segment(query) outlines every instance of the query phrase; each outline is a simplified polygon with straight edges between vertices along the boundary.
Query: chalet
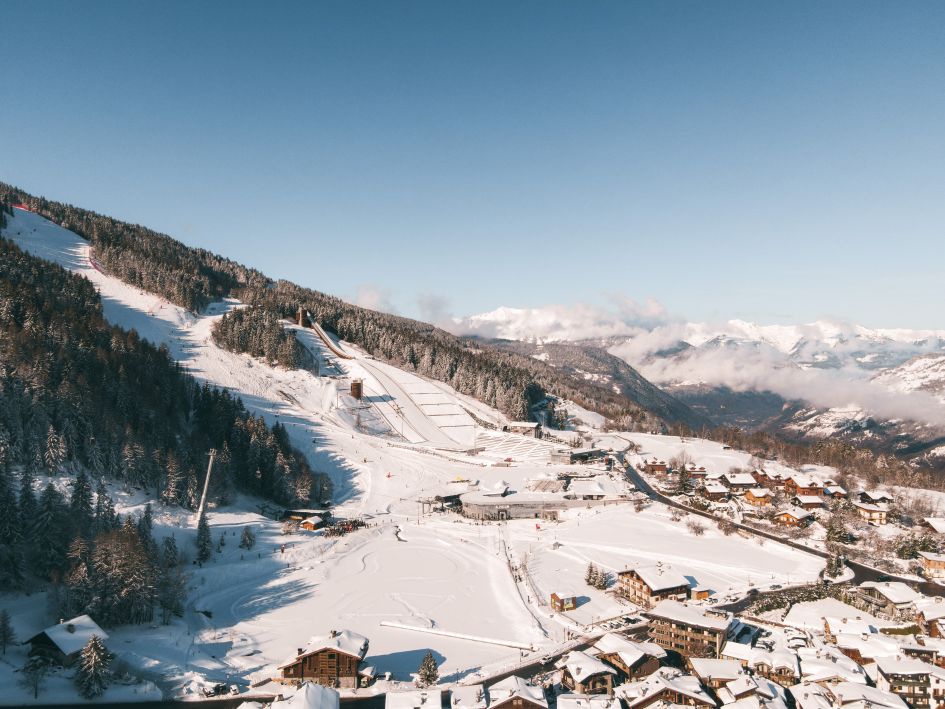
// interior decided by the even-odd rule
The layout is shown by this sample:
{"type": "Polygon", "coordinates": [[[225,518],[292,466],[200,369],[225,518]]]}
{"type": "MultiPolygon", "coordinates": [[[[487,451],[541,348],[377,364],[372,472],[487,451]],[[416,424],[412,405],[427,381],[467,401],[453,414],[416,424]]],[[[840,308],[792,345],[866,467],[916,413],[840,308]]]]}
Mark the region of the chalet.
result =
{"type": "Polygon", "coordinates": [[[561,463],[571,465],[582,463],[589,463],[594,461],[603,459],[605,456],[605,451],[595,448],[582,448],[578,449],[558,449],[551,452],[549,460],[553,463],[561,463]]]}
{"type": "Polygon", "coordinates": [[[542,428],[541,423],[531,422],[516,421],[511,422],[504,426],[502,430],[506,432],[519,434],[540,439],[543,437],[542,428]]]}
{"type": "Polygon", "coordinates": [[[650,619],[649,630],[649,639],[666,650],[687,657],[718,657],[731,623],[730,617],[704,613],[700,610],[674,600],[664,600],[644,614],[650,619]]]}
{"type": "Polygon", "coordinates": [[[755,487],[747,490],[744,497],[745,502],[753,506],[762,507],[771,505],[773,498],[773,493],[765,487],[755,487]]]}
{"type": "Polygon", "coordinates": [[[706,480],[700,488],[700,492],[702,496],[711,501],[723,501],[729,498],[729,489],[720,483],[706,480]]]}
{"type": "Polygon", "coordinates": [[[903,582],[886,582],[864,582],[857,587],[853,593],[855,604],[874,615],[881,614],[890,618],[901,619],[912,618],[914,614],[916,601],[924,597],[903,582]]]}
{"type": "Polygon", "coordinates": [[[315,531],[323,526],[323,520],[320,516],[314,515],[303,519],[299,524],[299,528],[310,531],[315,531]]]}
{"type": "Polygon", "coordinates": [[[605,695],[584,695],[569,692],[558,696],[556,700],[556,705],[557,709],[622,709],[621,700],[617,697],[605,695]]]}
{"type": "Polygon", "coordinates": [[[861,491],[859,498],[860,502],[875,504],[891,504],[895,501],[893,497],[886,493],[878,491],[861,491]]]}
{"type": "Polygon", "coordinates": [[[666,599],[685,600],[689,598],[691,583],[686,577],[673,570],[670,566],[660,563],[653,565],[642,566],[619,572],[617,582],[617,593],[638,605],[649,608],[658,602],[666,599]]]}
{"type": "Polygon", "coordinates": [[[553,592],[550,597],[550,603],[553,610],[557,612],[563,612],[576,609],[578,605],[578,595],[568,592],[557,593],[553,592]]]}
{"type": "Polygon", "coordinates": [[[870,524],[876,526],[881,526],[887,524],[888,507],[881,503],[877,504],[859,501],[854,501],[853,506],[859,517],[870,524]]]}
{"type": "Polygon", "coordinates": [[[929,597],[923,596],[915,602],[915,621],[921,630],[923,634],[933,638],[942,637],[941,630],[940,621],[945,620],[945,598],[939,596],[929,597]]]}
{"type": "Polygon", "coordinates": [[[566,655],[561,662],[562,672],[561,685],[578,694],[603,694],[612,695],[616,670],[602,661],[582,651],[574,651],[566,655]]]}
{"type": "Polygon", "coordinates": [[[643,709],[651,705],[664,706],[684,706],[709,708],[716,707],[717,703],[703,687],[697,678],[683,673],[679,670],[671,667],[662,667],[643,681],[623,685],[617,688],[616,693],[624,702],[628,709],[643,709]]]}
{"type": "Polygon", "coordinates": [[[589,500],[599,500],[603,499],[607,496],[609,487],[607,478],[603,476],[599,476],[594,478],[581,478],[572,480],[569,484],[564,496],[566,499],[589,500]]]}
{"type": "Polygon", "coordinates": [[[717,689],[745,674],[744,669],[740,662],[733,660],[710,658],[694,658],[690,658],[687,662],[693,674],[706,686],[713,689],[717,689]]]}
{"type": "Polygon", "coordinates": [[[109,636],[87,615],[82,615],[47,628],[26,641],[30,646],[29,655],[42,658],[66,667],[70,666],[78,659],[81,652],[93,635],[103,640],[107,640],[109,636]]]}
{"type": "Polygon", "coordinates": [[[850,709],[908,709],[905,703],[897,694],[872,686],[851,682],[842,682],[835,685],[829,685],[825,688],[832,696],[834,707],[850,707],[850,709]]]}
{"type": "Polygon", "coordinates": [[[509,709],[548,709],[548,703],[543,689],[530,683],[518,676],[513,675],[488,687],[488,699],[490,709],[498,707],[505,707],[509,709]]]}
{"type": "Polygon", "coordinates": [[[703,466],[696,467],[694,464],[690,464],[685,471],[693,482],[697,482],[705,479],[708,473],[705,467],[703,466]]]}
{"type": "Polygon", "coordinates": [[[824,491],[823,493],[824,497],[830,498],[838,500],[843,499],[847,499],[848,495],[848,491],[843,487],[836,485],[829,485],[824,487],[824,491]]]}
{"type": "Polygon", "coordinates": [[[427,688],[402,691],[390,691],[386,693],[384,709],[441,709],[442,701],[442,695],[441,690],[434,688],[427,688]]]}
{"type": "Polygon", "coordinates": [[[753,476],[747,473],[734,473],[730,472],[722,475],[719,481],[732,492],[737,493],[756,487],[757,483],[753,476]]]}
{"type": "Polygon", "coordinates": [[[808,525],[813,521],[813,517],[810,512],[796,507],[791,507],[777,513],[773,519],[775,523],[781,526],[792,527],[799,527],[808,525]]]}
{"type": "Polygon", "coordinates": [[[772,709],[787,709],[786,693],[784,688],[776,683],[761,677],[755,677],[744,674],[719,688],[716,693],[723,705],[737,705],[741,707],[752,707],[772,709]]]}
{"type": "Polygon", "coordinates": [[[656,474],[658,475],[668,473],[668,464],[664,461],[658,461],[655,458],[650,461],[644,461],[643,472],[649,474],[656,474]]]}
{"type": "Polygon", "coordinates": [[[924,574],[928,579],[933,580],[945,579],[945,554],[920,551],[918,557],[924,574]]]}
{"type": "Polygon", "coordinates": [[[830,645],[818,648],[804,647],[796,649],[800,660],[801,676],[801,681],[813,683],[826,684],[849,681],[867,684],[868,678],[863,668],[856,662],[847,656],[837,648],[830,645]]]}
{"type": "Polygon", "coordinates": [[[318,636],[312,637],[306,647],[298,649],[294,658],[279,666],[282,675],[280,680],[284,683],[299,684],[305,681],[311,681],[328,687],[356,688],[361,682],[361,664],[368,650],[369,640],[364,636],[348,630],[342,631],[331,631],[328,636],[318,636]]]}
{"type": "Polygon", "coordinates": [[[798,495],[819,496],[823,496],[823,488],[822,484],[809,475],[795,474],[791,474],[784,482],[784,490],[786,494],[793,497],[798,495]]]}
{"type": "Polygon", "coordinates": [[[811,495],[796,495],[791,501],[793,505],[802,509],[809,511],[822,509],[826,507],[826,503],[823,496],[811,495]]]}
{"type": "Polygon", "coordinates": [[[877,659],[875,684],[878,689],[896,694],[912,709],[925,709],[939,706],[942,689],[945,685],[945,670],[915,659],[897,656],[877,659]]]}
{"type": "Polygon", "coordinates": [[[754,674],[774,682],[784,687],[790,687],[798,682],[801,675],[799,659],[795,652],[785,649],[766,650],[757,648],[749,657],[747,664],[754,674]]]}
{"type": "Polygon", "coordinates": [[[922,522],[922,527],[930,530],[938,534],[945,534],[945,518],[933,517],[925,517],[922,522]]]}
{"type": "Polygon", "coordinates": [[[616,669],[624,679],[635,680],[648,676],[659,668],[661,660],[666,658],[666,653],[662,648],[652,642],[635,642],[615,633],[608,633],[598,640],[595,644],[592,651],[596,657],[616,669]]]}

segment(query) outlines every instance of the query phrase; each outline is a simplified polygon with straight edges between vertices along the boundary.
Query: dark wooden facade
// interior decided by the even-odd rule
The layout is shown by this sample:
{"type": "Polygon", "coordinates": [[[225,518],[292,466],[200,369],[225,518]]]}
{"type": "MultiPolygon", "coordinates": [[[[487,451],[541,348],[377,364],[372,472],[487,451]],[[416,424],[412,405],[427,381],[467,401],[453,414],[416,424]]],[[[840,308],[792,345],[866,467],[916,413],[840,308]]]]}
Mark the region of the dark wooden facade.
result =
{"type": "Polygon", "coordinates": [[[358,686],[358,669],[360,662],[360,658],[337,650],[325,648],[308,654],[300,655],[294,662],[282,667],[282,677],[284,681],[295,683],[309,681],[329,687],[354,688],[358,686]]]}

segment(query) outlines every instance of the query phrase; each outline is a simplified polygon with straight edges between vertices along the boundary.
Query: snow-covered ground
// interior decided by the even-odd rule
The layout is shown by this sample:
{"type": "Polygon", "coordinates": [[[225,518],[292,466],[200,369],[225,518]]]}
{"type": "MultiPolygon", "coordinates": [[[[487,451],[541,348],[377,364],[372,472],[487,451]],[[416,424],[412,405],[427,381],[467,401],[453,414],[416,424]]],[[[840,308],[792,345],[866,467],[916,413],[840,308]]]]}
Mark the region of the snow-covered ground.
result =
{"type": "MultiPolygon", "coordinates": [[[[500,665],[518,657],[518,651],[505,645],[429,634],[383,624],[390,622],[529,645],[560,642],[565,629],[628,610],[612,596],[589,588],[582,580],[589,560],[612,572],[635,563],[663,560],[698,583],[720,593],[770,581],[799,581],[816,578],[821,561],[770,542],[762,545],[735,535],[726,538],[711,527],[699,538],[657,505],[636,514],[629,503],[569,511],[560,524],[520,520],[501,525],[477,524],[453,514],[421,514],[419,499],[459,478],[490,487],[501,480],[522,491],[533,480],[576,468],[547,464],[552,443],[475,426],[473,416],[499,426],[505,419],[497,412],[440,384],[376,361],[348,343],[338,343],[353,359],[337,359],[312,330],[294,327],[300,340],[325,364],[322,377],[307,371],[288,371],[215,347],[210,336],[213,323],[238,302],[217,303],[198,316],[101,273],[90,262],[87,242],[33,214],[18,210],[4,234],[27,250],[88,277],[101,292],[106,318],[168,349],[196,378],[236,392],[253,413],[284,424],[293,442],[316,469],[331,475],[335,485],[336,516],[364,516],[372,526],[343,538],[326,538],[320,532],[282,536],[280,524],[256,514],[255,501],[241,499],[230,508],[210,510],[214,538],[225,532],[227,544],[212,562],[193,570],[186,617],[168,626],[111,629],[110,646],[125,664],[173,694],[193,691],[202,681],[247,683],[276,673],[276,667],[314,634],[346,627],[370,637],[369,661],[379,670],[406,680],[428,648],[434,650],[444,678],[457,679],[485,666],[500,665]],[[578,592],[587,599],[568,618],[551,617],[546,596],[561,589],[578,592]],[[253,525],[259,543],[250,553],[237,548],[240,529],[253,525]],[[351,378],[364,379],[365,400],[359,405],[346,394],[351,378]],[[484,450],[476,456],[466,452],[473,443],[484,450]]],[[[638,434],[596,435],[597,444],[623,451],[631,440],[642,447],[641,456],[667,459],[682,449],[707,468],[748,467],[748,455],[704,441],[638,434]]],[[[156,508],[156,534],[174,533],[182,550],[192,549],[195,519],[186,510],[156,508]]],[[[22,638],[50,624],[41,596],[17,600],[26,608],[18,630],[22,638]]],[[[119,512],[139,509],[144,500],[132,493],[118,494],[119,512]]]]}

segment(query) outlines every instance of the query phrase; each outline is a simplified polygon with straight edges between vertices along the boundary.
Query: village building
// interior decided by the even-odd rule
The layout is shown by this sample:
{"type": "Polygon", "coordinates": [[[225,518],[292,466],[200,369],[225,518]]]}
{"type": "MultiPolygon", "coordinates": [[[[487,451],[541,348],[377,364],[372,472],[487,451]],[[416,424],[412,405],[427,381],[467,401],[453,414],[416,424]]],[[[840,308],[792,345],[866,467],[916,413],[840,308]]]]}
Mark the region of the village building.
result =
{"type": "Polygon", "coordinates": [[[565,499],[592,500],[602,500],[609,494],[613,497],[615,493],[609,479],[605,476],[599,476],[592,478],[579,478],[571,480],[564,495],[565,499]]]}
{"type": "Polygon", "coordinates": [[[722,475],[719,481],[732,492],[735,493],[743,492],[757,486],[757,482],[751,474],[747,473],[733,473],[729,472],[722,475]]]}
{"type": "Polygon", "coordinates": [[[668,466],[666,461],[658,460],[655,458],[649,461],[644,461],[643,470],[644,473],[658,475],[666,474],[668,471],[668,466]]]}
{"type": "Polygon", "coordinates": [[[942,701],[942,692],[945,687],[945,670],[915,659],[896,656],[898,657],[880,658],[876,663],[876,675],[875,684],[878,689],[896,694],[912,709],[935,709],[942,701]],[[937,692],[933,699],[933,691],[937,692]]]}
{"type": "Polygon", "coordinates": [[[310,531],[314,531],[321,528],[323,524],[323,520],[321,516],[313,515],[304,519],[299,524],[299,528],[310,531]]]}
{"type": "Polygon", "coordinates": [[[550,454],[550,461],[553,463],[558,463],[571,465],[583,463],[588,463],[603,459],[605,455],[605,451],[595,448],[581,448],[577,449],[561,449],[553,450],[550,454]]]}
{"type": "Polygon", "coordinates": [[[767,679],[743,674],[716,690],[716,694],[723,706],[727,706],[733,709],[788,709],[786,693],[783,687],[767,679]]]}
{"type": "Polygon", "coordinates": [[[56,664],[69,667],[79,658],[81,651],[93,636],[97,636],[103,641],[108,639],[108,634],[100,628],[90,616],[82,615],[49,627],[25,641],[30,645],[29,656],[42,658],[56,664]]]}
{"type": "Polygon", "coordinates": [[[807,495],[796,495],[791,501],[795,506],[808,511],[816,510],[820,510],[826,507],[826,503],[823,496],[807,495]]]}
{"type": "Polygon", "coordinates": [[[615,691],[629,709],[641,709],[653,705],[663,706],[714,707],[718,705],[714,698],[709,694],[696,677],[684,674],[680,670],[670,667],[662,667],[644,680],[619,686],[615,691]]]}
{"type": "Polygon", "coordinates": [[[556,699],[556,705],[557,709],[622,709],[621,703],[620,699],[614,696],[604,695],[584,695],[569,692],[564,694],[558,695],[556,699]]]}
{"type": "Polygon", "coordinates": [[[608,633],[595,643],[592,651],[596,657],[614,668],[619,672],[622,679],[629,680],[635,680],[648,676],[657,670],[660,665],[660,661],[666,658],[666,653],[662,648],[651,642],[641,642],[633,641],[615,633],[608,633]]]}
{"type": "MultiPolygon", "coordinates": [[[[348,630],[330,632],[327,636],[318,636],[312,637],[306,647],[298,649],[295,657],[279,666],[282,682],[297,684],[308,681],[330,687],[355,688],[362,683],[361,664],[368,650],[369,640],[364,636],[348,630]]],[[[370,675],[366,672],[363,676],[367,681],[370,675]]]]}
{"type": "Polygon", "coordinates": [[[826,685],[846,681],[867,684],[868,678],[863,668],[857,663],[834,646],[827,645],[822,647],[803,647],[797,649],[800,664],[801,676],[801,681],[826,685]]]}
{"type": "Polygon", "coordinates": [[[550,604],[553,610],[557,612],[564,612],[576,609],[578,605],[578,595],[571,592],[560,592],[562,593],[553,592],[550,596],[550,604]]]}
{"type": "Polygon", "coordinates": [[[702,496],[711,501],[722,501],[728,499],[730,493],[729,489],[719,482],[715,482],[707,479],[700,488],[700,492],[702,496]]]}
{"type": "Polygon", "coordinates": [[[931,580],[945,579],[945,554],[942,554],[930,552],[920,551],[918,557],[924,575],[931,580]]]}
{"type": "Polygon", "coordinates": [[[505,432],[514,433],[536,438],[541,439],[543,435],[541,423],[520,421],[514,421],[509,423],[501,428],[505,432]]]}
{"type": "Polygon", "coordinates": [[[340,695],[336,690],[309,682],[304,682],[294,694],[285,701],[272,703],[275,709],[340,709],[340,695]]]}
{"type": "Polygon", "coordinates": [[[854,709],[909,709],[902,698],[891,692],[873,686],[852,682],[843,682],[828,686],[824,689],[831,695],[834,704],[837,708],[854,709]]]}
{"type": "Polygon", "coordinates": [[[755,487],[748,489],[745,493],[744,498],[745,502],[753,506],[759,507],[763,507],[771,505],[773,500],[773,493],[765,487],[755,487]]]}
{"type": "Polygon", "coordinates": [[[573,651],[564,657],[561,663],[562,670],[561,685],[578,694],[613,694],[614,681],[616,670],[597,658],[581,651],[573,651]]]}
{"type": "Polygon", "coordinates": [[[923,634],[933,638],[939,638],[943,637],[939,625],[939,621],[945,620],[945,598],[940,596],[928,597],[923,596],[915,602],[915,621],[921,630],[923,634]]]}
{"type": "Polygon", "coordinates": [[[690,657],[687,662],[692,673],[706,686],[713,689],[717,689],[745,674],[745,670],[741,663],[736,660],[711,658],[704,658],[690,657]]]}
{"type": "Polygon", "coordinates": [[[651,565],[641,566],[617,573],[617,593],[630,601],[646,608],[652,607],[656,603],[666,599],[685,600],[689,598],[691,584],[689,580],[669,566],[661,563],[651,565]]]}
{"type": "Polygon", "coordinates": [[[859,607],[873,615],[879,615],[893,619],[910,619],[914,617],[916,601],[923,596],[903,582],[886,582],[864,582],[854,589],[852,596],[853,605],[859,607]]]}
{"type": "Polygon", "coordinates": [[[543,689],[530,683],[515,674],[488,687],[488,693],[489,709],[495,709],[499,707],[504,707],[508,709],[548,709],[548,703],[543,689]]]}
{"type": "Polygon", "coordinates": [[[707,477],[707,469],[703,466],[696,467],[694,464],[690,464],[686,469],[686,473],[693,483],[697,483],[707,477]]]}
{"type": "Polygon", "coordinates": [[[853,506],[859,517],[864,521],[875,526],[881,526],[887,524],[888,507],[884,504],[877,504],[859,501],[854,501],[853,506]]]}
{"type": "Polygon", "coordinates": [[[725,641],[731,621],[730,617],[704,613],[700,610],[674,600],[663,600],[644,614],[650,619],[649,630],[649,639],[666,650],[685,657],[718,657],[725,641]]]}
{"type": "Polygon", "coordinates": [[[931,531],[937,534],[945,534],[945,518],[937,517],[925,517],[922,522],[922,527],[931,531]]]}
{"type": "Polygon", "coordinates": [[[748,659],[747,666],[753,671],[755,675],[772,681],[783,687],[788,687],[797,683],[801,676],[799,659],[796,653],[790,650],[782,648],[767,650],[759,648],[748,659]]]}
{"type": "Polygon", "coordinates": [[[791,474],[784,482],[784,488],[785,494],[791,497],[799,495],[816,496],[823,496],[823,485],[818,481],[809,475],[797,474],[791,474]]]}
{"type": "Polygon", "coordinates": [[[813,517],[811,513],[805,510],[795,507],[791,507],[778,512],[773,519],[774,523],[782,526],[793,527],[805,526],[809,524],[813,521],[813,517]]]}
{"type": "Polygon", "coordinates": [[[441,709],[442,699],[442,691],[436,688],[427,688],[423,689],[415,689],[404,691],[387,691],[385,698],[385,709],[441,709]]]}
{"type": "Polygon", "coordinates": [[[835,485],[824,486],[824,497],[831,498],[836,500],[845,499],[848,497],[848,491],[841,486],[835,485]]]}
{"type": "Polygon", "coordinates": [[[864,491],[859,492],[859,502],[869,503],[879,505],[886,505],[894,503],[894,498],[889,494],[879,491],[864,491]]]}

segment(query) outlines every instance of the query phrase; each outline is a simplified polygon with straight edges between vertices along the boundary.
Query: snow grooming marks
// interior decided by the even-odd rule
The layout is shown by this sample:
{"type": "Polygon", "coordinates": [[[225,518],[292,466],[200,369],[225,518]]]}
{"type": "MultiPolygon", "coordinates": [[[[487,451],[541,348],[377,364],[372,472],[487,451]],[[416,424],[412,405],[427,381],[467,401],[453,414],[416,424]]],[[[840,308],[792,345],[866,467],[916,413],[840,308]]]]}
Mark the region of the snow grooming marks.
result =
{"type": "Polygon", "coordinates": [[[442,629],[428,628],[413,626],[392,621],[381,621],[380,625],[382,626],[414,631],[431,634],[468,640],[476,642],[498,645],[531,651],[535,650],[534,644],[524,644],[513,641],[503,640],[447,631],[442,629]]]}

